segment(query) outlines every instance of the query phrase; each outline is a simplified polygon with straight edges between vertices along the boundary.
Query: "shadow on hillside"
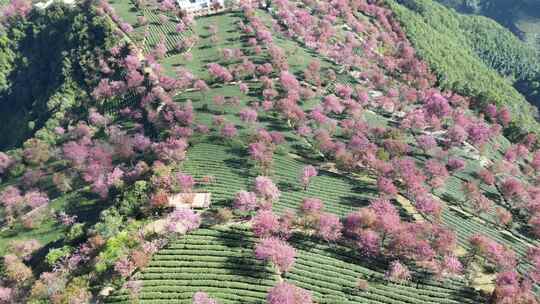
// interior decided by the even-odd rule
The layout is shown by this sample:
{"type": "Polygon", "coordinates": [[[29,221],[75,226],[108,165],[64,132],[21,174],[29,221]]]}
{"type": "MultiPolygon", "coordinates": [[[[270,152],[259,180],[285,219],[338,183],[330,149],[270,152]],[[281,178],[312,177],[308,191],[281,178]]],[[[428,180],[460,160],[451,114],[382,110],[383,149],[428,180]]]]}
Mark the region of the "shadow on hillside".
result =
{"type": "MultiPolygon", "coordinates": [[[[327,259],[332,259],[351,264],[351,267],[347,267],[348,271],[357,271],[352,265],[368,269],[374,273],[361,275],[359,272],[359,278],[362,278],[371,283],[388,285],[393,284],[384,279],[384,274],[388,267],[390,260],[382,258],[372,257],[368,257],[360,254],[358,249],[350,247],[346,244],[340,245],[330,244],[312,237],[307,237],[296,234],[288,241],[299,251],[306,251],[306,254],[300,252],[299,256],[309,259],[309,254],[314,254],[327,259]],[[317,250],[313,249],[317,245],[317,250]]],[[[434,280],[431,273],[421,272],[412,272],[412,281],[405,284],[418,289],[422,289],[426,286],[444,286],[445,282],[439,282],[434,280]]],[[[477,303],[482,303],[482,297],[472,289],[463,286],[459,288],[451,291],[450,297],[458,302],[464,298],[474,299],[478,300],[477,303]]],[[[362,296],[356,288],[344,287],[341,290],[345,295],[362,296]]]]}
{"type": "Polygon", "coordinates": [[[278,189],[282,192],[289,192],[302,191],[302,188],[297,185],[290,182],[281,181],[277,183],[278,189]]]}
{"type": "Polygon", "coordinates": [[[303,157],[305,161],[312,163],[323,161],[323,158],[319,155],[314,152],[310,147],[304,144],[296,143],[294,143],[290,145],[290,147],[294,153],[298,155],[303,157]]]}
{"type": "Polygon", "coordinates": [[[77,221],[82,222],[90,226],[94,225],[98,221],[101,211],[109,207],[109,204],[102,202],[97,195],[87,192],[81,191],[78,196],[73,198],[69,200],[66,206],[65,212],[70,215],[74,215],[77,216],[77,221]]]}
{"type": "Polygon", "coordinates": [[[251,171],[252,165],[247,159],[248,156],[246,152],[242,147],[238,146],[228,146],[225,151],[231,157],[223,160],[223,163],[229,168],[236,174],[242,177],[255,177],[251,171]]]}
{"type": "Polygon", "coordinates": [[[286,132],[290,130],[291,129],[283,125],[283,121],[273,117],[269,116],[263,116],[259,118],[259,122],[267,124],[267,130],[272,131],[286,132]]]}
{"type": "Polygon", "coordinates": [[[254,254],[253,249],[254,243],[252,239],[244,233],[232,231],[219,231],[219,235],[216,236],[216,241],[220,244],[229,247],[233,253],[239,251],[244,255],[240,256],[228,256],[224,263],[225,268],[233,274],[244,277],[244,276],[248,276],[252,278],[263,279],[267,279],[271,278],[272,274],[265,265],[264,263],[254,260],[254,254]]]}
{"type": "Polygon", "coordinates": [[[50,266],[46,262],[46,257],[50,250],[54,248],[60,248],[64,243],[62,238],[53,242],[51,242],[42,247],[34,253],[33,252],[32,257],[29,263],[32,267],[32,271],[36,277],[43,272],[50,270],[50,266]]]}

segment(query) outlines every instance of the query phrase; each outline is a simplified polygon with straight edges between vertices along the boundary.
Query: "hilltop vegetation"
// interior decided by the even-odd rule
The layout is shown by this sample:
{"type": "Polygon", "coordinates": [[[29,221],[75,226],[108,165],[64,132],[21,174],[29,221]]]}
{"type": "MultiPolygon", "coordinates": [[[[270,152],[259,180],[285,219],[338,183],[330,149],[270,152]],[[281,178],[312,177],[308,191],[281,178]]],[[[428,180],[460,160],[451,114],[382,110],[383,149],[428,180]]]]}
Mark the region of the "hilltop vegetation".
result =
{"type": "MultiPolygon", "coordinates": [[[[62,55],[62,78],[53,78],[62,86],[73,83],[75,90],[62,92],[74,101],[53,115],[55,122],[9,151],[0,152],[0,254],[0,303],[266,303],[270,304],[355,303],[391,304],[406,303],[527,303],[536,304],[540,267],[540,197],[539,193],[540,147],[534,132],[538,131],[529,103],[501,75],[512,77],[528,73],[525,56],[518,61],[507,54],[528,54],[522,48],[500,53],[492,51],[513,43],[511,35],[484,49],[480,36],[492,32],[486,21],[468,20],[479,32],[461,30],[462,20],[426,0],[409,0],[406,7],[393,1],[378,2],[359,0],[313,1],[276,0],[261,6],[244,2],[208,16],[196,17],[178,9],[174,1],[87,0],[70,7],[58,4],[38,12],[25,0],[12,0],[3,12],[9,75],[42,69],[46,63],[31,64],[19,53],[25,45],[45,44],[40,35],[51,35],[66,44],[27,58],[62,55]],[[67,37],[46,24],[52,21],[71,29],[67,37]],[[444,38],[452,28],[461,32],[444,38]]],[[[6,90],[20,84],[6,77],[6,90]]],[[[50,60],[55,69],[60,60],[50,60]]]]}

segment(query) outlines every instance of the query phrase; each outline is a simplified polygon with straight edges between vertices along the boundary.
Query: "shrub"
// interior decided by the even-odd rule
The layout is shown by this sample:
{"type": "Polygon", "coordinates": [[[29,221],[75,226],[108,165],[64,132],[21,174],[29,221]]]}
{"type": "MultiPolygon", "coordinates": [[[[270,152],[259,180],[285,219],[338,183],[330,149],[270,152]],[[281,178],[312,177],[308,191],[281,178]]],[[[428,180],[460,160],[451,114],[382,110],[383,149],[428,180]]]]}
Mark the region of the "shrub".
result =
{"type": "Polygon", "coordinates": [[[47,263],[51,266],[53,266],[59,261],[63,258],[68,257],[74,250],[74,248],[66,245],[60,248],[56,248],[50,249],[47,255],[46,254],[46,259],[47,263]]]}
{"type": "Polygon", "coordinates": [[[149,199],[148,193],[149,189],[148,182],[140,180],[129,186],[126,190],[122,192],[121,198],[118,199],[118,209],[120,214],[126,216],[136,216],[141,214],[142,207],[148,203],[149,199]]]}
{"type": "Polygon", "coordinates": [[[21,261],[17,256],[9,254],[9,255],[4,256],[4,271],[5,277],[9,280],[14,282],[18,284],[22,284],[30,280],[33,276],[32,270],[21,261]]]}
{"type": "Polygon", "coordinates": [[[66,236],[67,240],[72,241],[78,240],[79,239],[85,236],[85,224],[83,223],[76,223],[70,227],[68,232],[66,236]]]}

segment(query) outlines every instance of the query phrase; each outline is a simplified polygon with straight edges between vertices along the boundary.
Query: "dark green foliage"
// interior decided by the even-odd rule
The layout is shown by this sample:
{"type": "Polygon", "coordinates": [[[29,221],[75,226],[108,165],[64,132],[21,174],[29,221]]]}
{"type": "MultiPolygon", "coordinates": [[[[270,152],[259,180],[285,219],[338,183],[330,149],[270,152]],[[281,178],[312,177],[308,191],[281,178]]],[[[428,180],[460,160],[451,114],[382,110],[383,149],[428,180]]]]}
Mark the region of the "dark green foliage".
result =
{"type": "Polygon", "coordinates": [[[7,76],[12,69],[13,65],[14,55],[13,51],[9,47],[9,41],[6,35],[2,34],[0,37],[0,92],[4,91],[7,88],[8,84],[7,76]]]}
{"type": "Polygon", "coordinates": [[[149,192],[149,186],[146,182],[141,180],[136,182],[128,187],[122,194],[118,201],[118,207],[120,214],[130,217],[135,217],[142,214],[142,208],[148,204],[149,197],[147,193],[149,192]]]}
{"type": "Polygon", "coordinates": [[[93,10],[83,4],[79,7],[72,8],[62,4],[53,4],[46,10],[33,10],[27,19],[18,18],[13,20],[0,35],[0,134],[11,134],[0,139],[0,148],[5,149],[20,145],[23,141],[45,126],[50,132],[42,131],[36,135],[50,142],[54,141],[51,130],[58,125],[63,118],[66,110],[80,104],[87,95],[87,80],[92,80],[88,76],[95,66],[96,54],[100,49],[107,48],[111,30],[104,18],[96,16],[93,10]]]}
{"type": "Polygon", "coordinates": [[[102,212],[100,216],[100,220],[94,227],[95,232],[105,238],[109,238],[118,234],[123,226],[125,218],[121,216],[117,210],[113,208],[106,210],[102,212]]]}
{"type": "Polygon", "coordinates": [[[460,17],[460,25],[474,50],[486,64],[495,69],[504,76],[510,76],[517,79],[524,79],[534,75],[538,69],[537,54],[535,50],[527,46],[509,31],[491,19],[480,16],[469,16],[465,15],[460,17]]]}

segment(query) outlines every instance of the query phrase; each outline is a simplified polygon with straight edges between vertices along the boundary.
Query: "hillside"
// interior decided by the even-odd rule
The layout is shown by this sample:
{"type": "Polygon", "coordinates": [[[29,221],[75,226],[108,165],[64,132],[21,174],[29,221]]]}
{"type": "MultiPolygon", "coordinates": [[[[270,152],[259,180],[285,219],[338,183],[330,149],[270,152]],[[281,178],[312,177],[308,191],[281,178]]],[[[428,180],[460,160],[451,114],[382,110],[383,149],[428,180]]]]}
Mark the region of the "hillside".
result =
{"type": "Polygon", "coordinates": [[[540,28],[540,3],[534,0],[520,0],[511,2],[500,0],[477,0],[473,1],[453,0],[438,0],[440,3],[464,13],[481,15],[486,16],[495,20],[512,31],[527,43],[540,49],[540,42],[539,38],[540,28]]]}
{"type": "Polygon", "coordinates": [[[408,37],[418,50],[419,54],[428,62],[436,74],[442,87],[453,90],[462,94],[476,97],[481,103],[493,102],[499,105],[507,105],[513,113],[520,128],[524,128],[529,131],[538,129],[537,120],[528,114],[537,112],[536,108],[531,107],[522,94],[526,95],[530,103],[537,104],[537,76],[540,70],[535,52],[521,44],[510,32],[491,20],[483,17],[460,15],[431,0],[414,0],[398,1],[390,0],[389,3],[406,30],[408,37]],[[521,90],[522,95],[513,86],[521,90]]]}
{"type": "Polygon", "coordinates": [[[454,15],[461,20],[461,28],[472,41],[473,49],[485,63],[500,72],[505,76],[511,75],[516,89],[525,96],[527,100],[535,105],[539,105],[540,70],[539,61],[540,39],[540,2],[526,0],[518,1],[480,0],[476,1],[442,0],[438,2],[467,15],[460,15],[450,12],[446,14],[454,15]]]}
{"type": "Polygon", "coordinates": [[[421,14],[440,7],[426,0],[372,2],[361,0],[327,1],[232,1],[199,17],[178,9],[174,1],[86,0],[71,6],[58,3],[39,11],[25,1],[15,0],[4,6],[0,43],[5,77],[0,77],[0,101],[8,107],[15,100],[17,107],[3,112],[5,127],[21,131],[20,135],[1,137],[9,148],[0,153],[0,303],[253,303],[286,304],[361,303],[386,304],[537,303],[540,270],[539,145],[537,141],[538,126],[530,106],[507,79],[528,71],[522,48],[502,53],[516,60],[510,64],[491,50],[512,45],[512,38],[476,40],[484,34],[461,30],[461,22],[468,22],[482,33],[499,30],[480,19],[464,20],[441,14],[421,14]],[[53,96],[72,100],[58,111],[49,109],[53,96]],[[8,121],[8,117],[23,125],[36,121],[35,133],[8,121]],[[36,81],[25,87],[31,77],[48,81],[36,81]],[[460,35],[446,33],[459,28],[460,35]],[[52,46],[35,52],[48,42],[52,46]]]}

